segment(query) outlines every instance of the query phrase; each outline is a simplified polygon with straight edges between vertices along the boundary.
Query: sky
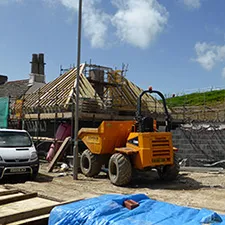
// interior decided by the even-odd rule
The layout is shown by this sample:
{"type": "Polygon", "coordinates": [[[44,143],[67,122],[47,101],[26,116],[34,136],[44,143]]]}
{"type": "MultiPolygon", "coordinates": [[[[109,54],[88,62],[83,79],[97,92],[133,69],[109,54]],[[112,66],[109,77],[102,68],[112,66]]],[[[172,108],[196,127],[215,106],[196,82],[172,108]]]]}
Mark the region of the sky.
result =
{"type": "MultiPolygon", "coordinates": [[[[119,69],[123,63],[128,64],[127,78],[145,90],[150,86],[167,94],[190,92],[207,88],[225,88],[225,0],[83,0],[82,40],[81,55],[81,62],[92,62],[92,63],[119,69]]],[[[17,80],[29,78],[31,57],[33,53],[44,53],[46,65],[46,78],[48,82],[60,75],[60,64],[66,69],[77,62],[77,44],[78,0],[0,0],[0,74],[7,75],[10,80],[17,80]]]]}

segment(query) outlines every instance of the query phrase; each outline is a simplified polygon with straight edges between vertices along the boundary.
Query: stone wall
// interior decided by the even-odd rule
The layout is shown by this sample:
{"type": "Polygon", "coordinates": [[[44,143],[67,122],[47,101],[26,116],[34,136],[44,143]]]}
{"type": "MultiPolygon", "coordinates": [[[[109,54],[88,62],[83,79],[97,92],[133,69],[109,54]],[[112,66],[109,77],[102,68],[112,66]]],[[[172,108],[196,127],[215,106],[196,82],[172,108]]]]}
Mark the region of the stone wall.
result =
{"type": "Polygon", "coordinates": [[[198,129],[193,129],[191,128],[187,129],[183,128],[177,128],[176,130],[172,131],[173,135],[173,143],[175,147],[179,148],[178,156],[183,159],[187,158],[187,165],[192,166],[201,166],[205,164],[210,163],[216,162],[221,160],[225,160],[225,130],[220,130],[214,129],[208,130],[204,128],[198,129]]]}

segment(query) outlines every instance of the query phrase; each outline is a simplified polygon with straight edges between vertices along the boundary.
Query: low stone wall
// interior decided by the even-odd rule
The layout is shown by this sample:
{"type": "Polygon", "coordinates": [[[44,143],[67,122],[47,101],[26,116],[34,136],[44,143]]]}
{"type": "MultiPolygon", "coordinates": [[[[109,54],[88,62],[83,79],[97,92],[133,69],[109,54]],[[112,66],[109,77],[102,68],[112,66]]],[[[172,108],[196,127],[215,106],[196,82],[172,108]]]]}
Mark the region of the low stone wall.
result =
{"type": "Polygon", "coordinates": [[[208,130],[204,128],[198,129],[198,130],[190,128],[187,129],[183,128],[177,128],[176,130],[172,131],[173,135],[173,143],[175,147],[179,148],[178,156],[183,159],[187,158],[187,165],[192,166],[201,166],[206,163],[215,162],[222,160],[225,160],[225,130],[218,130],[214,129],[208,130]]]}

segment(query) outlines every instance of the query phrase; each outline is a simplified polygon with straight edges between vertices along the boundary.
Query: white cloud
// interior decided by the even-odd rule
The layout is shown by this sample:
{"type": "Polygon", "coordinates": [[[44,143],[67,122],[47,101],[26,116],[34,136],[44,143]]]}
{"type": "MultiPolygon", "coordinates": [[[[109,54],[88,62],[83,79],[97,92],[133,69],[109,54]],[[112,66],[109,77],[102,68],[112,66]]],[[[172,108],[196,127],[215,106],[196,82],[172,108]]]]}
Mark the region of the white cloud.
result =
{"type": "Polygon", "coordinates": [[[96,8],[93,1],[87,0],[89,1],[87,4],[86,8],[84,8],[83,21],[85,35],[91,40],[91,43],[92,47],[104,47],[107,38],[109,18],[109,15],[96,8]]]}
{"type": "MultiPolygon", "coordinates": [[[[215,45],[204,42],[202,43],[198,42],[195,46],[195,52],[196,50],[197,58],[193,60],[197,62],[203,67],[203,68],[209,71],[212,70],[215,65],[219,63],[224,63],[225,61],[225,45],[215,45]]],[[[222,77],[225,78],[225,66],[222,71],[222,77]]]]}
{"type": "Polygon", "coordinates": [[[79,7],[79,1],[77,0],[59,0],[64,6],[70,9],[73,9],[77,11],[79,7]]]}
{"type": "MultiPolygon", "coordinates": [[[[82,10],[83,8],[83,23],[84,33],[86,37],[90,40],[92,48],[93,47],[97,47],[95,48],[104,47],[107,34],[109,18],[108,15],[99,9],[97,9],[96,5],[102,1],[98,0],[84,0],[82,10]]],[[[76,12],[78,11],[79,1],[77,0],[58,0],[62,4],[69,9],[75,10],[76,12]]]]}
{"type": "MultiPolygon", "coordinates": [[[[83,0],[83,24],[84,34],[90,41],[92,47],[101,48],[106,45],[107,38],[109,31],[109,26],[113,26],[116,30],[116,37],[121,41],[143,49],[148,47],[156,38],[163,30],[168,21],[169,14],[164,6],[158,3],[158,0],[111,0],[112,7],[115,6],[117,10],[115,14],[108,14],[100,9],[100,3],[104,0],[83,0]]],[[[60,3],[69,10],[76,12],[78,12],[79,0],[41,0],[49,6],[53,6],[60,3]]],[[[24,1],[26,0],[0,0],[0,3],[8,3],[24,1]]]]}
{"type": "Polygon", "coordinates": [[[219,62],[223,62],[225,59],[225,45],[221,46],[217,45],[209,44],[205,42],[201,43],[199,42],[195,44],[195,49],[197,56],[198,57],[194,60],[197,62],[205,69],[207,70],[211,70],[215,65],[215,64],[219,62]]]}
{"type": "Polygon", "coordinates": [[[168,17],[169,13],[167,12],[166,8],[161,5],[155,0],[111,0],[112,4],[115,5],[118,10],[112,19],[112,23],[116,28],[116,33],[118,38],[122,41],[141,48],[147,48],[163,30],[168,21],[168,17]]]}
{"type": "MultiPolygon", "coordinates": [[[[168,17],[168,13],[166,9],[155,0],[111,0],[111,3],[118,8],[118,9],[115,15],[110,15],[105,13],[96,7],[102,0],[83,0],[83,21],[84,33],[86,37],[90,39],[92,47],[104,47],[106,42],[109,26],[110,20],[116,29],[117,37],[122,41],[141,48],[145,48],[149,46],[151,42],[155,39],[158,34],[161,33],[167,23],[168,17]]],[[[78,10],[78,0],[58,0],[66,7],[70,9],[78,10]]]]}
{"type": "Polygon", "coordinates": [[[200,8],[201,4],[201,0],[181,0],[183,3],[184,4],[189,8],[192,9],[196,9],[200,8]]]}

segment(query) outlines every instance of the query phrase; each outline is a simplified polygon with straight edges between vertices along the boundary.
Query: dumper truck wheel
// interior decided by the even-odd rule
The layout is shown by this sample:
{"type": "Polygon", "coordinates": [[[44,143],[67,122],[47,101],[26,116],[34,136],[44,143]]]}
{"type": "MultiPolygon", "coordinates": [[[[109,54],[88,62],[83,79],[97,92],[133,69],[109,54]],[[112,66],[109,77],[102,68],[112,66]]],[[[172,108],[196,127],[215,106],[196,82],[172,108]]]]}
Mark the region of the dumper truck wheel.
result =
{"type": "Polygon", "coordinates": [[[100,156],[92,153],[89,149],[86,149],[82,154],[80,160],[80,167],[83,174],[88,177],[92,177],[98,175],[101,170],[102,163],[101,162],[100,156]]]}
{"type": "Polygon", "coordinates": [[[179,172],[180,168],[178,158],[175,153],[174,155],[174,164],[172,165],[167,165],[159,169],[157,169],[159,177],[163,180],[169,181],[174,180],[178,177],[179,172]]]}
{"type": "Polygon", "coordinates": [[[119,186],[123,186],[129,183],[131,179],[132,175],[132,170],[130,161],[128,157],[129,156],[124,155],[120,153],[116,153],[112,155],[109,161],[109,177],[112,184],[119,186]]]}

